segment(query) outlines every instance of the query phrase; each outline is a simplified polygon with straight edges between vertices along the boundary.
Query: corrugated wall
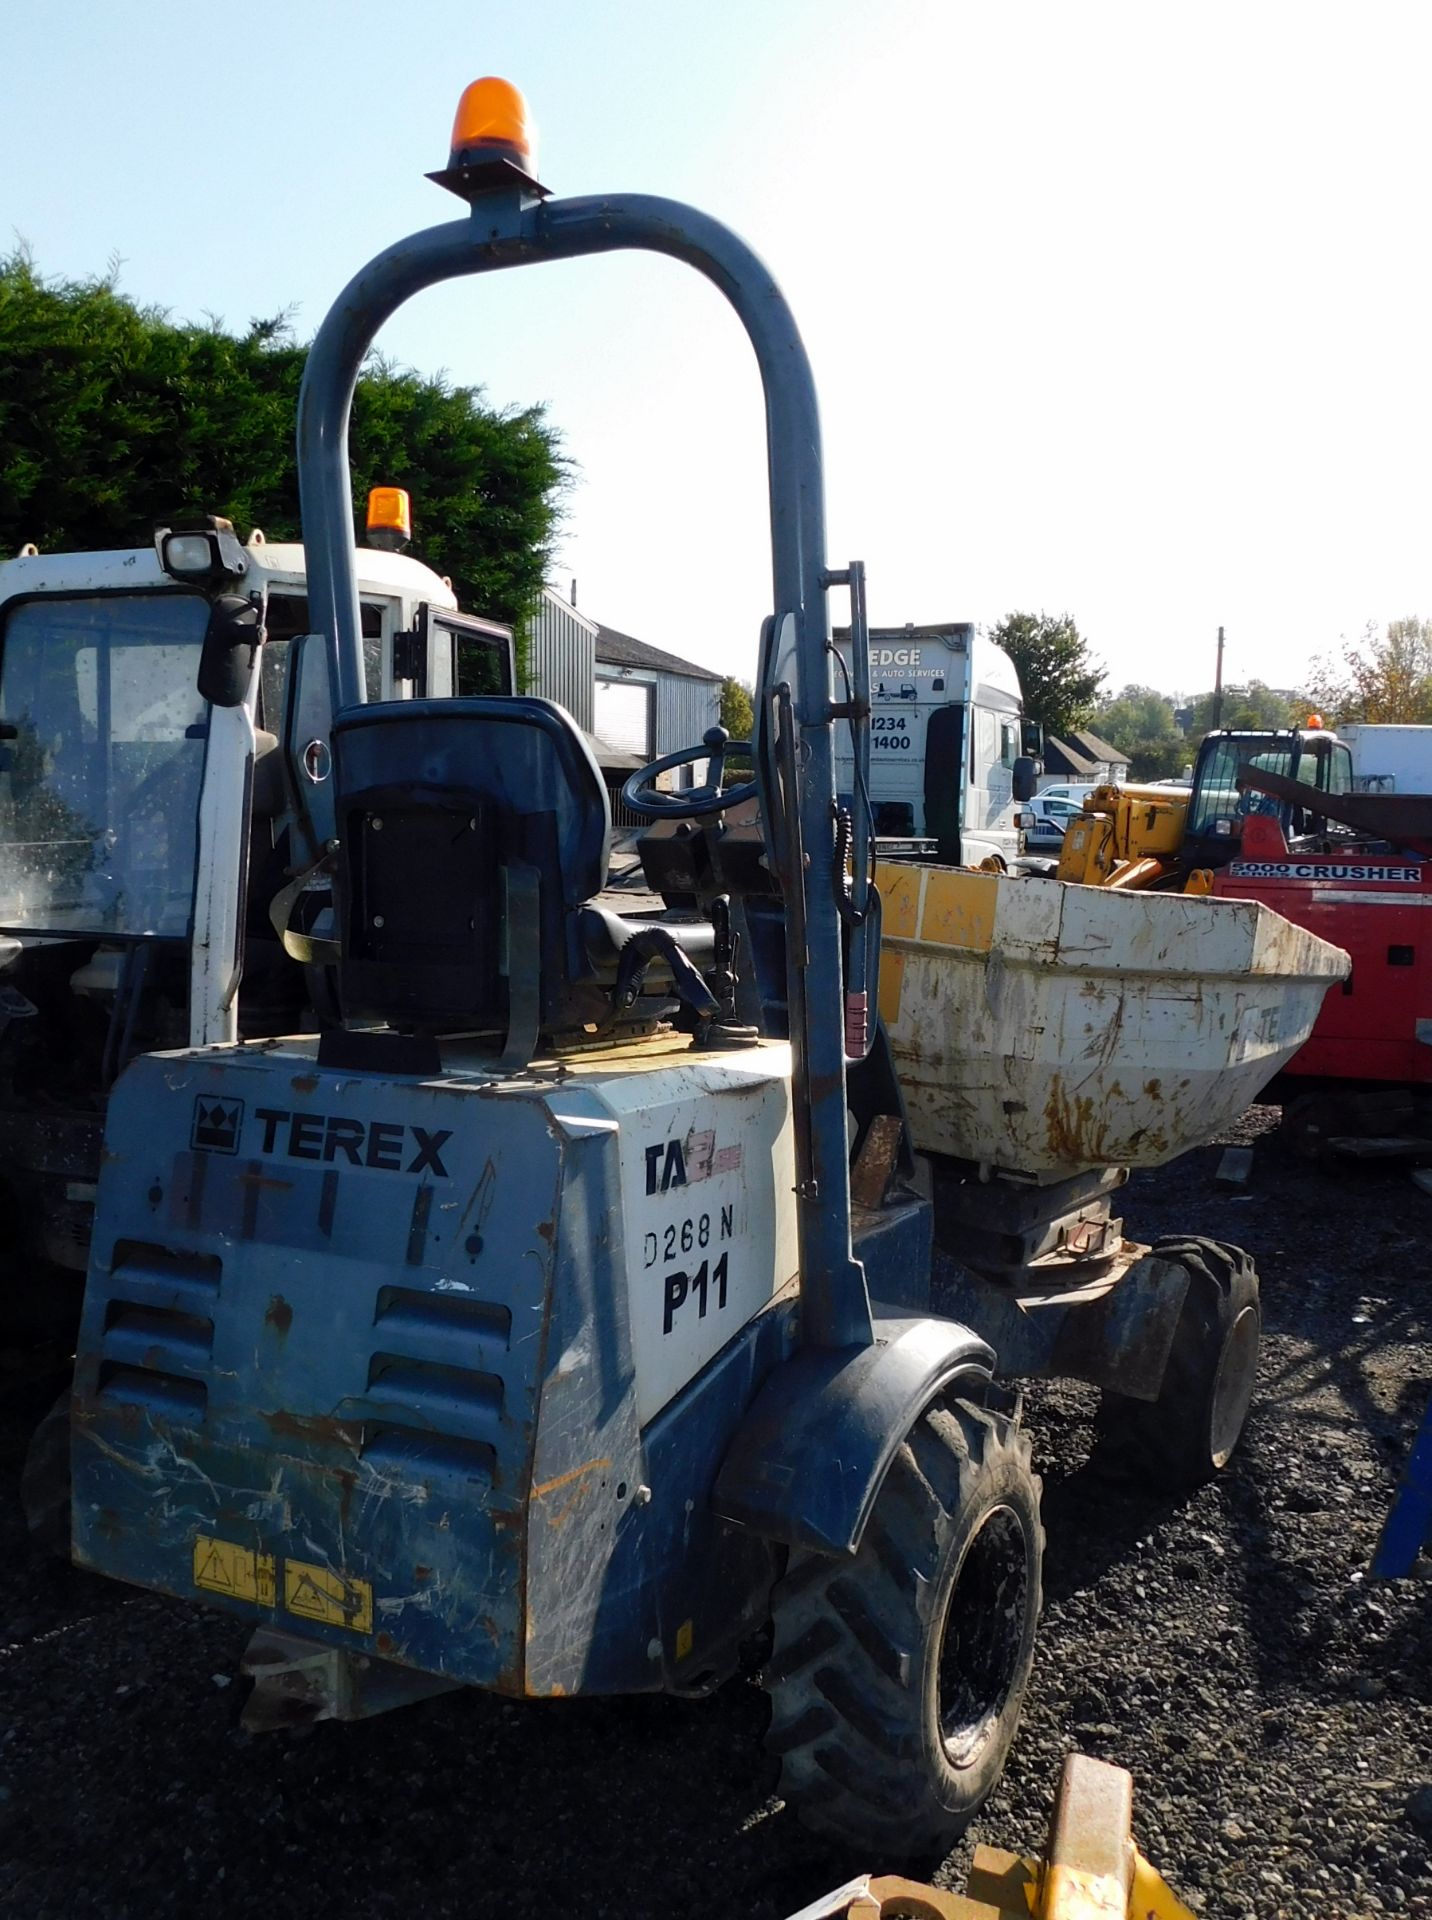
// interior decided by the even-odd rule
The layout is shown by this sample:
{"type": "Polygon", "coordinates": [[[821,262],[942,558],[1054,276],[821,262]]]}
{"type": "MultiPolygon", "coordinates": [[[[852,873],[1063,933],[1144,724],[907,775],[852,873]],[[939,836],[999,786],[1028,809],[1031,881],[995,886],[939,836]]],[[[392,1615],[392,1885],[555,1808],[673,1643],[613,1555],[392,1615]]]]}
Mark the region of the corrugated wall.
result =
{"type": "Polygon", "coordinates": [[[720,715],[720,683],[659,672],[655,676],[657,690],[655,724],[657,756],[700,743],[707,729],[718,723],[720,715]]]}
{"type": "Polygon", "coordinates": [[[528,685],[525,690],[561,704],[586,731],[592,732],[596,626],[558,594],[545,587],[528,631],[528,685]]]}
{"type": "MultiPolygon", "coordinates": [[[[525,690],[559,702],[589,734],[594,731],[594,698],[596,625],[550,588],[544,588],[528,632],[528,685],[525,690]]],[[[660,672],[634,670],[631,679],[655,682],[655,752],[657,756],[700,742],[705,731],[719,720],[719,683],[660,672]]],[[[623,678],[618,667],[604,665],[603,672],[611,678],[623,678]]]]}

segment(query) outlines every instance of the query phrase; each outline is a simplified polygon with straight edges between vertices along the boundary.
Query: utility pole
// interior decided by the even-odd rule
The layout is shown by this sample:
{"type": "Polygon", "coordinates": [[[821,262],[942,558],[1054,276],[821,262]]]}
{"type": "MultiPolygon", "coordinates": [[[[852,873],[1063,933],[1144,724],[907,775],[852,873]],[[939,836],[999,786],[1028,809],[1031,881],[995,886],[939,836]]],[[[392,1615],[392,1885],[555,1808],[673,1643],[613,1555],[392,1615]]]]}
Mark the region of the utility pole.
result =
{"type": "Polygon", "coordinates": [[[1218,630],[1215,679],[1211,720],[1211,731],[1221,727],[1223,696],[1224,629],[1221,625],[1218,630]]]}

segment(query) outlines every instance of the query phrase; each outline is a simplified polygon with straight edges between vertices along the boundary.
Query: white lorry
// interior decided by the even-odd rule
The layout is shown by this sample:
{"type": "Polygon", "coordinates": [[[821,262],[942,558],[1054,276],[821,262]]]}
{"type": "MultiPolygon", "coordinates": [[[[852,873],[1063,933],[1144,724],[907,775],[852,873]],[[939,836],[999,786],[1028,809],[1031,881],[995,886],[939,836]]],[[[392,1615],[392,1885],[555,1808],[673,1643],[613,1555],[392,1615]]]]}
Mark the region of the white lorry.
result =
{"type": "MultiPolygon", "coordinates": [[[[939,860],[970,865],[996,855],[1008,864],[1022,852],[1027,807],[1037,775],[1017,672],[1008,654],[965,622],[870,629],[870,804],[877,839],[933,841],[939,860]]],[[[848,734],[836,733],[836,781],[841,795],[849,798],[855,779],[848,734]]],[[[848,630],[838,629],[834,639],[848,672],[850,663],[848,630]]]]}
{"type": "Polygon", "coordinates": [[[1351,749],[1354,791],[1432,794],[1432,725],[1349,723],[1338,726],[1338,735],[1351,749]]]}
{"type": "MultiPolygon", "coordinates": [[[[303,547],[254,536],[243,546],[225,521],[162,530],[148,549],[46,554],[30,546],[0,565],[0,1218],[14,1273],[0,1273],[0,1323],[28,1325],[61,1273],[83,1275],[107,1092],[132,1054],[161,1046],[218,1044],[313,1023],[324,988],[323,968],[294,961],[269,918],[273,901],[289,889],[293,928],[312,934],[328,903],[320,872],[304,883],[332,832],[327,652],[309,638],[303,547]],[[228,695],[205,682],[227,657],[238,674],[228,695]]],[[[359,590],[370,699],[513,689],[509,630],[459,613],[449,585],[415,558],[371,545],[358,550],[359,590]]]]}

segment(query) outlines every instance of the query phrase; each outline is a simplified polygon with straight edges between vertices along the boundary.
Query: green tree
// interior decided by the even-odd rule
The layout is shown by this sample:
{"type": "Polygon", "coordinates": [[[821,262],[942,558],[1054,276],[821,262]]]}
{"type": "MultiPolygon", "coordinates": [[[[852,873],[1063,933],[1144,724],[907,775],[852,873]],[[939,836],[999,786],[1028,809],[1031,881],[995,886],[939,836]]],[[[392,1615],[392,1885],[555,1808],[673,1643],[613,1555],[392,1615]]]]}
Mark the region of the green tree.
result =
{"type": "Polygon", "coordinates": [[[1432,722],[1432,621],[1410,616],[1391,621],[1383,633],[1370,621],[1359,643],[1345,644],[1341,657],[1315,659],[1305,697],[1308,709],[1319,711],[1329,724],[1352,722],[1423,724],[1432,722]]]}
{"type": "Polygon", "coordinates": [[[1106,675],[1093,661],[1072,617],[1014,612],[990,632],[990,638],[1010,655],[1019,676],[1027,715],[1057,737],[1090,723],[1106,675]]]}
{"type": "Polygon", "coordinates": [[[1189,744],[1177,721],[1173,698],[1146,686],[1128,684],[1120,694],[1101,703],[1094,716],[1095,731],[1129,756],[1131,780],[1136,782],[1179,778],[1192,755],[1189,744]]]}
{"type": "MultiPolygon", "coordinates": [[[[727,731],[732,741],[750,743],[755,726],[752,691],[749,685],[729,675],[721,682],[719,722],[727,731]]],[[[738,755],[731,758],[727,763],[734,776],[743,776],[752,764],[748,755],[738,755]]]]}
{"type": "MultiPolygon", "coordinates": [[[[22,251],[0,259],[0,552],[32,540],[47,551],[144,545],[158,522],[208,510],[228,515],[242,534],[260,525],[271,539],[296,539],[300,526],[294,440],[296,403],[306,353],[283,318],[255,322],[240,336],[211,325],[177,324],[160,310],[140,308],[116,291],[114,277],[47,283],[22,251]]],[[[541,407],[500,411],[482,405],[481,393],[372,358],[358,384],[351,437],[354,494],[360,511],[372,484],[404,485],[414,500],[415,553],[452,583],[465,607],[519,625],[536,600],[549,560],[567,468],[541,407]]]]}
{"type": "Polygon", "coordinates": [[[729,675],[720,685],[720,724],[726,729],[732,740],[750,742],[754,724],[751,687],[729,675]]]}
{"type": "MultiPolygon", "coordinates": [[[[1250,731],[1264,731],[1299,725],[1307,709],[1297,694],[1277,691],[1255,679],[1245,687],[1224,688],[1219,725],[1225,728],[1250,731]]],[[[1214,726],[1215,694],[1210,690],[1189,702],[1186,730],[1194,746],[1214,726]]]]}

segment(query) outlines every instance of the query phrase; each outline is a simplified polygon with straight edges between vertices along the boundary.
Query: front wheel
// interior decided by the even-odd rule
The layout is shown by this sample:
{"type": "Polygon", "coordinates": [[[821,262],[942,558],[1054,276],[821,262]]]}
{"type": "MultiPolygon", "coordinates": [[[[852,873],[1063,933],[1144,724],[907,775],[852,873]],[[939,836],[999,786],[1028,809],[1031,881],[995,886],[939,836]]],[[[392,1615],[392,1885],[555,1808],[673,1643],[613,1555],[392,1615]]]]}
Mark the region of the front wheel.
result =
{"type": "Polygon", "coordinates": [[[1100,1442],[1113,1458],[1153,1485],[1168,1491],[1188,1491],[1209,1482],[1227,1464],[1242,1433],[1254,1391],[1261,1338],[1260,1284],[1250,1256],[1240,1248],[1200,1236],[1159,1241],[1152,1250],[1156,1257],[1184,1266],[1188,1276],[1188,1287],[1157,1400],[1148,1403],[1112,1393],[1104,1394],[1099,1417],[1100,1442]]]}
{"type": "Polygon", "coordinates": [[[766,1747],[781,1758],[780,1791],[807,1826],[889,1858],[922,1859],[946,1854],[999,1780],[1016,1728],[1031,1667],[1041,1592],[1043,1534],[1028,1439],[1002,1417],[963,1401],[926,1410],[892,1462],[854,1559],[796,1554],[773,1596],[774,1646],[764,1679],[773,1706],[766,1747]]]}

